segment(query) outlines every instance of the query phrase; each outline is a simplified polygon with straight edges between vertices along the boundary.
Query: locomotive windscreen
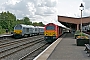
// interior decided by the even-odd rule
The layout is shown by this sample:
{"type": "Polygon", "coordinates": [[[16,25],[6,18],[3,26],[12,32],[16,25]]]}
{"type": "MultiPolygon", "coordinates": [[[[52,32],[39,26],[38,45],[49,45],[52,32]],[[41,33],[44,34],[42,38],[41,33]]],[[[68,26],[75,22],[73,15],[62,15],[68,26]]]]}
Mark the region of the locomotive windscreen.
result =
{"type": "Polygon", "coordinates": [[[22,26],[20,25],[18,25],[14,27],[14,29],[19,30],[21,30],[22,26]]]}
{"type": "Polygon", "coordinates": [[[48,26],[47,25],[46,30],[55,30],[55,27],[53,26],[48,26]]]}

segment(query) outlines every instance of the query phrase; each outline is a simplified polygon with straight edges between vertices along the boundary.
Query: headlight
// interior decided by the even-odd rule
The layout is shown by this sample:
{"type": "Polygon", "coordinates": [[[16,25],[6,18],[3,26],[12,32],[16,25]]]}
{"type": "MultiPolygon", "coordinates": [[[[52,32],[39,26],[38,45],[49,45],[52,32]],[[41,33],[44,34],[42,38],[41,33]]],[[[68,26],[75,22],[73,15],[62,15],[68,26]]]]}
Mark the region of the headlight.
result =
{"type": "Polygon", "coordinates": [[[47,34],[46,33],[46,35],[47,35],[47,34]]]}
{"type": "Polygon", "coordinates": [[[45,37],[46,40],[48,37],[45,37]]]}
{"type": "Polygon", "coordinates": [[[56,37],[53,37],[53,39],[56,39],[56,37]]]}

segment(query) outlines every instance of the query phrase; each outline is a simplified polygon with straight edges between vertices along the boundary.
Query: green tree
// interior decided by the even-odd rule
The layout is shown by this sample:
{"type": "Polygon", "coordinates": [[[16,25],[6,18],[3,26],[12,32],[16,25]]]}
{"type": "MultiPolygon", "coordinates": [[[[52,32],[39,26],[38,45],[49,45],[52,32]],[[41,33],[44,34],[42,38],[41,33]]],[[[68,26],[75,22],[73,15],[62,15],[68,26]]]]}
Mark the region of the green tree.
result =
{"type": "Polygon", "coordinates": [[[33,23],[29,21],[31,20],[27,17],[25,17],[23,18],[24,24],[29,25],[31,25],[33,23]]]}
{"type": "Polygon", "coordinates": [[[21,19],[22,20],[18,19],[16,21],[16,25],[19,24],[24,24],[24,21],[21,19]]]}
{"type": "Polygon", "coordinates": [[[17,24],[15,23],[16,21],[16,16],[8,11],[6,12],[4,12],[0,13],[0,26],[2,26],[2,29],[7,29],[8,27],[9,31],[13,30],[13,27],[17,24]]]}
{"type": "Polygon", "coordinates": [[[32,26],[33,25],[34,26],[38,26],[38,23],[37,22],[33,22],[32,26]]]}
{"type": "Polygon", "coordinates": [[[1,12],[0,15],[0,31],[3,32],[1,31],[5,32],[5,29],[8,29],[9,31],[13,31],[15,25],[20,24],[32,25],[37,26],[43,26],[45,25],[41,22],[37,23],[37,22],[32,23],[28,17],[24,17],[21,19],[16,19],[16,18],[15,14],[13,14],[8,11],[6,12],[1,12]]]}
{"type": "Polygon", "coordinates": [[[33,22],[33,25],[36,26],[43,26],[45,25],[41,22],[37,23],[38,22],[33,22]]]}
{"type": "Polygon", "coordinates": [[[37,23],[40,25],[38,26],[43,26],[45,25],[41,22],[37,23]]]}

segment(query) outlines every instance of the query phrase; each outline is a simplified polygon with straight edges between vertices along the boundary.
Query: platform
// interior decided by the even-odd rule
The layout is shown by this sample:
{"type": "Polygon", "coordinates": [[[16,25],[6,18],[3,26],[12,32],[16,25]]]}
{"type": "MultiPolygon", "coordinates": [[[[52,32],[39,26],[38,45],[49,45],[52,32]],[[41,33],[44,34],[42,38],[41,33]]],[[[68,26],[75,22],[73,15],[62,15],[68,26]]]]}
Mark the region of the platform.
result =
{"type": "Polygon", "coordinates": [[[89,58],[88,56],[84,50],[85,48],[85,46],[77,46],[76,44],[76,40],[74,39],[74,35],[70,33],[67,34],[63,37],[65,38],[60,39],[59,37],[58,41],[61,41],[56,45],[57,46],[53,48],[55,49],[51,48],[51,47],[55,45],[57,43],[53,43],[52,46],[51,46],[44,52],[40,54],[42,55],[39,55],[34,59],[39,60],[43,60],[41,59],[46,60],[90,60],[90,56],[89,58]],[[51,53],[49,49],[52,49],[52,51],[51,53]],[[48,52],[48,50],[49,50],[49,51],[48,52]]]}
{"type": "Polygon", "coordinates": [[[14,34],[7,33],[5,34],[0,34],[0,37],[11,36],[14,34]]]}
{"type": "Polygon", "coordinates": [[[0,40],[2,40],[13,36],[13,34],[1,34],[0,36],[0,40]]]}

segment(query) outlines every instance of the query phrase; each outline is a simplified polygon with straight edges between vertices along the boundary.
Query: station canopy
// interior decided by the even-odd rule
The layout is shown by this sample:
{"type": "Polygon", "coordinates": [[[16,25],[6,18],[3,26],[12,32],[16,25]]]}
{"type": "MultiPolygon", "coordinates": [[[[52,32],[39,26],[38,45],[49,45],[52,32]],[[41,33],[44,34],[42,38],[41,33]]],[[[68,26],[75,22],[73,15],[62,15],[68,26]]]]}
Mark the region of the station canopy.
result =
{"type": "MultiPolygon", "coordinates": [[[[78,29],[80,29],[81,19],[82,18],[77,18],[64,16],[58,16],[58,21],[62,24],[69,28],[75,29],[76,31],[77,27],[78,25],[78,29]]],[[[84,26],[90,24],[90,16],[88,17],[83,17],[82,20],[82,26],[84,26]]]]}

